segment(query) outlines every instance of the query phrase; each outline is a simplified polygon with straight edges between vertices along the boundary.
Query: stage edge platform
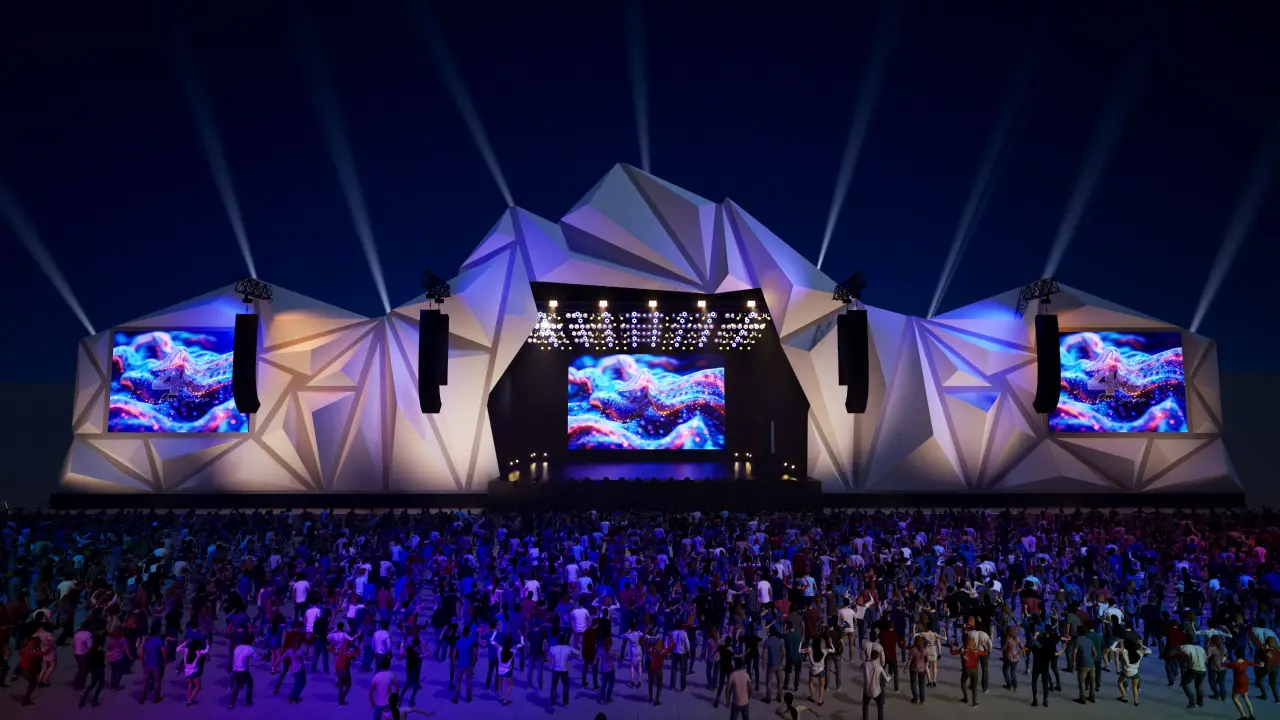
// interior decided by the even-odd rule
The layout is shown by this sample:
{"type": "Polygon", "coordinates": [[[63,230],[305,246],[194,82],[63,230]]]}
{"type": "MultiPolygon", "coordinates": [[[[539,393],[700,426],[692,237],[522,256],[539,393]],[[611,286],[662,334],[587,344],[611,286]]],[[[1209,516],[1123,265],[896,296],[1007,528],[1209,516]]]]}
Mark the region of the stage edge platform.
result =
{"type": "Polygon", "coordinates": [[[813,511],[824,509],[1013,509],[1028,508],[1139,509],[1228,509],[1245,507],[1245,495],[1221,493],[1140,494],[966,494],[946,493],[882,494],[823,493],[818,482],[797,483],[648,481],[566,482],[527,487],[504,481],[492,481],[488,493],[448,494],[388,493],[264,494],[88,494],[56,493],[49,498],[51,510],[283,509],[318,508],[363,509],[488,509],[498,511],[660,510],[813,511]]]}

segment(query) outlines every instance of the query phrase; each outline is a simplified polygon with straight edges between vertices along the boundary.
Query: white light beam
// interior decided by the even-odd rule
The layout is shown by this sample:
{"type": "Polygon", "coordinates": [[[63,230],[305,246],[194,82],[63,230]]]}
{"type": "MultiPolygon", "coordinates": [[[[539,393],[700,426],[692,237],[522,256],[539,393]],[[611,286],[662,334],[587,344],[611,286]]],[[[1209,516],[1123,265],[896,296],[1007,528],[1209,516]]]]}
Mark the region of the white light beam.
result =
{"type": "Polygon", "coordinates": [[[996,122],[988,136],[983,160],[954,235],[927,317],[931,318],[936,314],[992,193],[992,189],[1009,154],[1004,151],[1011,145],[1015,132],[1015,122],[1021,117],[1034,66],[1035,52],[1034,47],[1027,55],[1018,71],[1012,79],[996,122]]]}
{"type": "Polygon", "coordinates": [[[901,17],[901,3],[891,1],[886,6],[877,25],[861,81],[857,107],[840,168],[816,266],[821,268],[850,185],[873,112],[884,78],[889,57],[897,39],[901,17]]]}
{"type": "Polygon", "coordinates": [[[324,57],[318,41],[308,26],[299,25],[300,45],[303,51],[309,92],[346,200],[350,215],[385,312],[390,312],[391,306],[380,260],[365,201],[344,124],[336,102],[336,94],[331,85],[324,57]]]}
{"type": "Polygon", "coordinates": [[[189,39],[180,29],[176,28],[170,34],[170,45],[188,108],[191,113],[216,185],[250,276],[254,278],[258,277],[224,148],[216,125],[209,98],[198,73],[194,52],[189,39]]]}
{"type": "Polygon", "coordinates": [[[1271,188],[1277,164],[1280,160],[1280,116],[1277,116],[1262,147],[1256,157],[1247,183],[1243,190],[1212,266],[1190,327],[1191,332],[1198,332],[1230,269],[1243,242],[1248,235],[1271,188]]]}
{"type": "Polygon", "coordinates": [[[415,12],[417,23],[443,81],[450,93],[508,207],[516,205],[481,120],[443,34],[440,30],[425,0],[413,0],[410,5],[415,12]]]}
{"type": "Polygon", "coordinates": [[[1114,84],[1106,106],[1095,128],[1089,149],[1076,180],[1075,186],[1062,216],[1042,277],[1053,277],[1059,268],[1068,247],[1112,158],[1124,131],[1124,127],[1153,54],[1149,47],[1138,51],[1129,62],[1114,84]]]}
{"type": "Polygon", "coordinates": [[[19,238],[25,248],[90,336],[96,333],[84,310],[48,249],[39,236],[20,203],[3,178],[0,178],[0,213],[5,219],[12,232],[19,238]]]}
{"type": "Polygon", "coordinates": [[[641,168],[645,173],[650,173],[650,147],[648,95],[646,67],[644,12],[640,0],[629,0],[626,5],[629,55],[629,65],[634,109],[641,160],[641,168]]]}

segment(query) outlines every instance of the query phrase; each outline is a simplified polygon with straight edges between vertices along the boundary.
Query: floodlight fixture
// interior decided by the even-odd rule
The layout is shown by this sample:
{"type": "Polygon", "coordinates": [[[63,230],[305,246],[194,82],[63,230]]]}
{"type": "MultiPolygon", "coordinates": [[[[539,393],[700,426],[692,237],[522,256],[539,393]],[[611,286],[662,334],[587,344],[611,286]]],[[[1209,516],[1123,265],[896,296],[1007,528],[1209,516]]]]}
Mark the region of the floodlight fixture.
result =
{"type": "Polygon", "coordinates": [[[833,299],[846,305],[857,305],[861,299],[862,293],[868,285],[865,274],[860,270],[836,286],[833,293],[833,299]]]}
{"type": "Polygon", "coordinates": [[[422,285],[426,299],[440,305],[443,301],[451,296],[451,288],[448,282],[439,278],[432,271],[428,270],[424,273],[422,280],[422,285]]]}
{"type": "Polygon", "coordinates": [[[244,304],[249,305],[255,300],[269,302],[273,299],[273,287],[252,277],[246,277],[237,282],[234,287],[234,293],[241,295],[244,304]]]}
{"type": "Polygon", "coordinates": [[[1047,313],[1048,307],[1051,303],[1051,296],[1061,292],[1061,287],[1054,277],[1047,277],[1026,285],[1021,288],[1016,308],[1016,314],[1022,318],[1032,301],[1039,301],[1038,312],[1042,314],[1047,313]]]}

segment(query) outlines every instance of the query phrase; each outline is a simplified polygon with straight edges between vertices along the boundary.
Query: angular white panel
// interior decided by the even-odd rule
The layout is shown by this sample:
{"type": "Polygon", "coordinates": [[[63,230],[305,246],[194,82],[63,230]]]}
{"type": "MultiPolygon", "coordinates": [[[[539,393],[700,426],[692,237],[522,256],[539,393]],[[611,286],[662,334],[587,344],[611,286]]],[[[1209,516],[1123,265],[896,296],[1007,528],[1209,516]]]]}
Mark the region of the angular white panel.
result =
{"type": "Polygon", "coordinates": [[[1043,441],[1037,445],[1033,451],[999,481],[997,488],[1002,489],[1013,489],[1047,480],[1058,480],[1065,479],[1083,482],[1102,490],[1115,489],[1114,485],[1098,475],[1079,460],[1060,447],[1049,441],[1043,441]]]}
{"type": "Polygon", "coordinates": [[[267,360],[295,373],[310,376],[320,371],[362,340],[369,333],[373,330],[374,323],[366,321],[345,328],[298,341],[290,341],[260,355],[260,359],[267,360]]]}
{"type": "Polygon", "coordinates": [[[1076,457],[1103,474],[1121,489],[1131,491],[1136,489],[1137,477],[1142,460],[1147,450],[1148,440],[1144,438],[1112,438],[1103,437],[1082,439],[1068,438],[1059,438],[1055,441],[1076,457]]]}
{"type": "Polygon", "coordinates": [[[1025,417],[1009,394],[1002,394],[989,415],[995,422],[987,429],[986,447],[982,465],[980,487],[986,489],[1014,465],[1039,439],[1033,429],[1029,426],[1025,417]]]}
{"type": "Polygon", "coordinates": [[[96,448],[116,462],[151,483],[155,483],[146,443],[143,437],[124,439],[86,439],[82,441],[96,448]]]}
{"type": "Polygon", "coordinates": [[[1032,352],[1013,348],[995,339],[975,336],[949,329],[944,326],[931,324],[931,331],[948,348],[963,358],[982,374],[989,376],[993,376],[1035,360],[1037,356],[1032,352]]]}
{"type": "MultiPolygon", "coordinates": [[[[484,386],[482,400],[487,399],[488,392],[506,370],[528,338],[538,319],[538,310],[529,286],[529,280],[524,266],[513,259],[508,270],[509,283],[500,315],[498,335],[493,352],[494,361],[492,372],[488,378],[488,385],[484,386]]],[[[500,302],[503,298],[495,298],[494,303],[500,302]]]]}
{"type": "Polygon", "coordinates": [[[977,482],[988,426],[988,413],[959,398],[943,394],[942,399],[946,413],[946,420],[955,439],[955,447],[965,479],[970,484],[977,482]]]}
{"type": "Polygon", "coordinates": [[[165,491],[172,491],[181,487],[187,480],[239,444],[250,441],[247,437],[241,436],[212,435],[200,437],[182,438],[169,437],[148,439],[157,457],[161,475],[159,485],[165,491]]]}
{"type": "Polygon", "coordinates": [[[714,217],[715,204],[633,168],[627,168],[629,176],[655,209],[689,258],[693,259],[696,270],[701,277],[706,278],[710,267],[711,234],[714,217]]]}
{"type": "Polygon", "coordinates": [[[73,430],[76,435],[86,435],[99,434],[105,432],[108,413],[109,394],[107,388],[103,386],[93,393],[73,430]]]}
{"type": "Polygon", "coordinates": [[[517,226],[517,232],[522,244],[520,262],[526,262],[532,268],[533,280],[541,280],[571,259],[571,254],[561,228],[556,224],[517,208],[512,208],[512,212],[517,226]]]}
{"type": "Polygon", "coordinates": [[[1147,455],[1147,459],[1142,471],[1141,481],[1144,486],[1156,476],[1164,472],[1173,464],[1204,446],[1208,441],[1203,438],[1187,438],[1165,433],[1159,434],[1152,438],[1151,448],[1147,455]]]}
{"type": "Polygon", "coordinates": [[[479,441],[476,464],[472,469],[466,486],[468,490],[473,491],[485,487],[485,483],[497,477],[500,473],[496,450],[492,436],[490,425],[486,412],[481,422],[481,433],[479,441]]]}
{"type": "Polygon", "coordinates": [[[240,444],[204,470],[198,473],[182,485],[181,492],[268,493],[309,492],[313,489],[300,483],[265,450],[257,440],[240,444]]]}
{"type": "Polygon", "coordinates": [[[467,258],[462,267],[467,268],[473,264],[502,249],[512,245],[516,240],[516,232],[513,219],[514,207],[501,215],[495,224],[486,235],[485,238],[467,258]]]}
{"type": "Polygon", "coordinates": [[[757,254],[754,245],[758,245],[775,265],[782,270],[790,284],[813,290],[833,291],[835,283],[799,253],[786,244],[743,209],[731,201],[726,201],[725,206],[732,209],[750,258],[753,262],[757,254]]]}
{"type": "Polygon", "coordinates": [[[331,488],[346,491],[378,492],[383,489],[384,463],[383,447],[384,405],[384,371],[380,345],[373,348],[367,369],[361,381],[362,388],[350,437],[331,488]]]}
{"type": "Polygon", "coordinates": [[[402,405],[395,410],[392,461],[390,476],[390,490],[430,493],[454,493],[462,489],[447,466],[445,454],[436,441],[434,432],[428,422],[425,436],[414,431],[415,418],[424,418],[415,408],[409,409],[402,405]]]}
{"type": "Polygon", "coordinates": [[[149,316],[132,321],[118,327],[125,329],[148,329],[165,330],[181,328],[201,328],[205,329],[234,328],[236,315],[245,312],[245,307],[230,291],[229,287],[149,316]]]}
{"type": "Polygon", "coordinates": [[[916,448],[879,483],[876,489],[882,493],[891,487],[894,492],[952,491],[959,492],[964,491],[967,487],[963,478],[957,473],[954,462],[939,442],[937,437],[931,437],[916,448]]]}
{"type": "Polygon", "coordinates": [[[321,483],[318,458],[314,449],[314,434],[297,398],[292,396],[277,412],[270,425],[260,432],[259,440],[283,465],[305,481],[310,487],[320,487],[321,483]]]}
{"type": "MultiPolygon", "coordinates": [[[[828,445],[822,441],[822,432],[814,425],[813,429],[818,443],[818,450],[813,462],[808,469],[808,476],[822,483],[824,492],[848,492],[849,488],[845,474],[837,470],[828,445]]],[[[811,415],[809,421],[812,427],[815,418],[811,415]]]]}
{"type": "Polygon", "coordinates": [[[261,303],[259,308],[262,336],[260,350],[272,348],[280,344],[332,332],[341,328],[369,320],[363,316],[277,287],[275,289],[272,303],[261,303]]]}
{"type": "Polygon", "coordinates": [[[561,223],[573,226],[630,254],[670,271],[696,285],[702,282],[649,207],[623,168],[619,166],[612,169],[601,182],[572,210],[562,218],[561,223]]]}
{"type": "Polygon", "coordinates": [[[84,343],[82,344],[76,367],[76,380],[73,413],[73,422],[80,418],[90,400],[106,386],[107,381],[98,365],[87,355],[88,351],[84,343]]]}
{"type": "Polygon", "coordinates": [[[110,364],[112,353],[112,332],[101,332],[84,340],[84,344],[88,352],[88,356],[96,367],[100,370],[104,379],[109,380],[111,372],[110,364]]]}
{"type": "Polygon", "coordinates": [[[441,387],[442,410],[435,423],[451,462],[465,482],[465,475],[471,464],[471,455],[477,439],[481,413],[487,411],[488,388],[492,386],[493,381],[488,379],[490,356],[486,355],[451,356],[449,363],[449,385],[441,387]]]}
{"type": "MultiPolygon", "coordinates": [[[[890,344],[886,340],[890,334],[873,332],[872,341],[881,366],[892,371],[878,425],[874,431],[873,450],[867,454],[862,485],[862,490],[888,489],[882,482],[892,475],[907,458],[932,437],[934,431],[930,416],[925,409],[928,405],[924,377],[921,371],[919,356],[912,339],[898,336],[898,357],[888,356],[880,346],[890,344]]],[[[876,322],[873,315],[873,329],[876,322]]]]}
{"type": "Polygon", "coordinates": [[[540,281],[557,283],[634,288],[633,289],[685,292],[699,291],[698,285],[686,284],[636,271],[629,270],[617,265],[575,256],[574,258],[560,265],[540,278],[540,281]]]}
{"type": "MultiPolygon", "coordinates": [[[[719,291],[726,291],[740,289],[750,289],[756,287],[755,274],[748,265],[746,251],[743,247],[741,238],[736,230],[736,223],[724,205],[717,208],[715,219],[715,230],[714,247],[724,253],[723,279],[718,276],[712,279],[719,280],[719,287],[728,289],[719,291]]],[[[719,269],[717,265],[718,257],[712,255],[712,269],[719,269]]]]}
{"type": "Polygon", "coordinates": [[[1225,446],[1221,439],[1217,439],[1204,446],[1177,466],[1144,485],[1143,491],[1177,491],[1186,490],[1189,486],[1213,484],[1217,481],[1231,477],[1232,473],[1225,446]]]}
{"type": "Polygon", "coordinates": [[[491,347],[498,327],[504,288],[507,288],[510,269],[516,257],[516,250],[512,249],[492,255],[483,262],[470,268],[452,282],[453,296],[445,301],[442,309],[450,318],[450,334],[462,337],[487,347],[491,347]]]}
{"type": "Polygon", "coordinates": [[[257,383],[258,397],[261,404],[259,412],[251,417],[250,428],[252,433],[258,433],[259,423],[267,423],[278,413],[289,396],[289,392],[294,386],[296,376],[265,363],[259,362],[257,366],[257,383]]]}
{"type": "Polygon", "coordinates": [[[838,313],[843,309],[844,305],[832,299],[832,290],[816,290],[793,286],[787,304],[786,319],[780,332],[783,337],[799,330],[807,325],[838,313]]]}
{"type": "Polygon", "coordinates": [[[70,448],[65,471],[65,482],[72,489],[88,487],[90,492],[112,491],[102,485],[125,492],[153,492],[153,487],[112,464],[108,458],[82,440],[74,440],[70,448]]]}
{"type": "Polygon", "coordinates": [[[1171,327],[1168,323],[1138,315],[1131,315],[1121,311],[1090,306],[1084,306],[1059,313],[1059,327],[1065,330],[1074,330],[1143,329],[1147,328],[1165,330],[1171,327]]]}

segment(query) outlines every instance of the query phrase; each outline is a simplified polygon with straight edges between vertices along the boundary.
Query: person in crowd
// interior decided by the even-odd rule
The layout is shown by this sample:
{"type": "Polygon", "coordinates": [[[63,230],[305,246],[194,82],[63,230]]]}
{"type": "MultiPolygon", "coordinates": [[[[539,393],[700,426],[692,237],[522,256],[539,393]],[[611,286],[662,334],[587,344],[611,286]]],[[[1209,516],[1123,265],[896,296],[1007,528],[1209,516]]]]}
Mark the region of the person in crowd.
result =
{"type": "Polygon", "coordinates": [[[749,720],[749,710],[752,687],[751,679],[745,668],[745,660],[741,657],[735,657],[733,670],[729,674],[724,693],[724,699],[730,710],[730,720],[749,720]]]}
{"type": "MultiPolygon", "coordinates": [[[[390,657],[384,659],[371,679],[368,694],[373,713],[372,717],[377,720],[381,720],[391,705],[391,697],[399,695],[399,683],[391,669],[390,657]]],[[[453,702],[457,702],[456,689],[453,702]]],[[[470,694],[468,693],[468,702],[470,702],[470,694]]],[[[468,682],[468,692],[471,684],[468,682]]]]}
{"type": "MultiPolygon", "coordinates": [[[[555,644],[548,649],[548,662],[551,667],[550,707],[554,710],[557,692],[561,693],[561,706],[568,707],[570,695],[569,679],[570,663],[573,657],[581,657],[581,651],[571,646],[571,634],[567,631],[557,632],[555,644]]],[[[658,671],[659,694],[661,689],[661,665],[658,671]]],[[[652,672],[650,690],[652,694],[652,672]]]]}
{"type": "Polygon", "coordinates": [[[202,637],[181,643],[177,648],[176,657],[187,683],[187,707],[198,704],[197,696],[202,688],[202,678],[204,667],[208,654],[208,650],[202,637]]]}
{"type": "Polygon", "coordinates": [[[1249,697],[1250,687],[1248,675],[1249,668],[1257,668],[1261,663],[1249,661],[1241,656],[1232,661],[1224,663],[1225,667],[1233,672],[1232,697],[1233,703],[1242,720],[1251,720],[1255,717],[1253,707],[1249,697]]]}

